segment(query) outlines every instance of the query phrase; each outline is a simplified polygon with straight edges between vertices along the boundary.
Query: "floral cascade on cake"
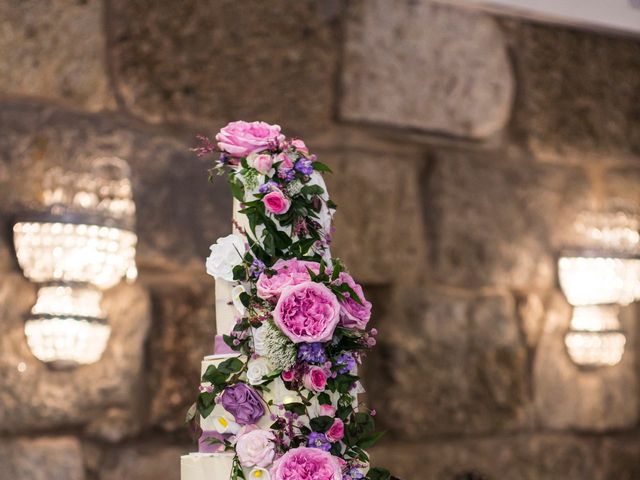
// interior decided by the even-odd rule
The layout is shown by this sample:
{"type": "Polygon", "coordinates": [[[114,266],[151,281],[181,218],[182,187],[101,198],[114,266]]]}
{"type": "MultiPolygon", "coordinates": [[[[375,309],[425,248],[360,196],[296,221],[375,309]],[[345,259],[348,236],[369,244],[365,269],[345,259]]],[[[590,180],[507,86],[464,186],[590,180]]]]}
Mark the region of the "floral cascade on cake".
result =
{"type": "Polygon", "coordinates": [[[214,243],[205,268],[216,279],[216,335],[213,354],[203,360],[200,393],[187,416],[197,427],[200,451],[181,457],[182,480],[228,479],[275,480],[385,480],[390,477],[388,470],[370,467],[367,451],[383,434],[374,429],[375,412],[358,403],[357,395],[363,391],[356,371],[367,351],[375,345],[376,329],[367,329],[372,306],[339,259],[330,257],[331,222],[336,206],[329,198],[322,174],[331,170],[315,158],[301,139],[287,139],[276,124],[237,122],[230,123],[217,134],[215,143],[201,136],[202,145],[195,149],[198,155],[220,154],[209,174],[227,174],[234,200],[233,233],[214,243]]]}

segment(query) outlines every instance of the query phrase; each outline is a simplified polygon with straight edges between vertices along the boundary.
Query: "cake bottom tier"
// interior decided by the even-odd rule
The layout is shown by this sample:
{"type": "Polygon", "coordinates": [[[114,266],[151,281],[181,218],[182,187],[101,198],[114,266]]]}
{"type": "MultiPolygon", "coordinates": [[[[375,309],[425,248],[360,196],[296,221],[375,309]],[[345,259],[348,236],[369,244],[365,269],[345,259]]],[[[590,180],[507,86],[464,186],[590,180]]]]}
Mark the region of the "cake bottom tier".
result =
{"type": "Polygon", "coordinates": [[[191,453],[181,457],[181,480],[226,480],[230,479],[233,461],[233,454],[229,453],[191,453]]]}

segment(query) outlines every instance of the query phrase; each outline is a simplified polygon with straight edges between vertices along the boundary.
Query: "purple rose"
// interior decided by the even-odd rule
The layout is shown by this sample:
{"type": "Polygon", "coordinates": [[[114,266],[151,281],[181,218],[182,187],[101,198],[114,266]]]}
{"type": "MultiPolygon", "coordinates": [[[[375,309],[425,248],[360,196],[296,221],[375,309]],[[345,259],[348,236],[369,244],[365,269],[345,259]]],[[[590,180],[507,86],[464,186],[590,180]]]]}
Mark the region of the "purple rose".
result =
{"type": "Polygon", "coordinates": [[[244,383],[238,383],[226,388],[221,395],[221,403],[224,409],[233,415],[237,423],[241,425],[255,424],[265,414],[265,410],[262,402],[256,391],[244,383]]]}
{"type": "Polygon", "coordinates": [[[339,284],[346,283],[354,292],[360,300],[361,304],[357,302],[348,294],[344,294],[344,299],[340,299],[341,310],[340,315],[340,325],[346,328],[353,329],[365,329],[366,326],[370,319],[372,304],[365,299],[361,286],[354,281],[352,277],[348,273],[342,272],[339,276],[339,284]]]}
{"type": "Polygon", "coordinates": [[[284,140],[284,136],[280,132],[280,126],[276,125],[270,125],[264,122],[253,122],[237,121],[230,123],[222,129],[216,136],[219,149],[233,157],[245,157],[251,153],[263,151],[276,146],[284,140]]]}

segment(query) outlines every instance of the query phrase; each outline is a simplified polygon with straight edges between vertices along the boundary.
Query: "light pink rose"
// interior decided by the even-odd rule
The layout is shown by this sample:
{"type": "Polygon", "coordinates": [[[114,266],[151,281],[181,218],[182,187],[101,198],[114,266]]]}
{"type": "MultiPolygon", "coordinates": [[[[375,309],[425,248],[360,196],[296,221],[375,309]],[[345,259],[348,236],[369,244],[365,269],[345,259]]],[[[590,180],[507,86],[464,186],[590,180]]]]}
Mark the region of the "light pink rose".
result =
{"type": "Polygon", "coordinates": [[[244,157],[252,153],[265,150],[284,140],[284,135],[280,134],[280,125],[270,125],[264,122],[253,122],[238,121],[230,123],[222,129],[216,136],[217,144],[219,149],[234,157],[244,157]]]}
{"type": "Polygon", "coordinates": [[[309,152],[308,148],[302,139],[294,139],[291,141],[291,145],[295,147],[296,149],[297,150],[303,153],[308,154],[309,152]]]}
{"type": "Polygon", "coordinates": [[[326,433],[327,439],[331,442],[335,442],[341,440],[344,436],[344,425],[343,421],[339,418],[335,418],[333,423],[326,433]]]}
{"type": "Polygon", "coordinates": [[[290,201],[281,191],[276,189],[264,196],[262,200],[264,204],[267,211],[274,214],[282,214],[286,213],[289,209],[290,205],[290,201]]]}
{"type": "Polygon", "coordinates": [[[292,169],[294,165],[292,160],[291,159],[286,153],[282,152],[276,156],[276,160],[277,162],[281,162],[278,167],[279,170],[288,170],[292,169]]]}
{"type": "Polygon", "coordinates": [[[257,293],[260,298],[268,300],[273,298],[277,299],[285,287],[296,285],[310,280],[308,269],[317,274],[319,271],[319,264],[316,262],[303,261],[294,259],[288,260],[278,260],[271,269],[277,272],[273,275],[269,276],[264,272],[260,275],[256,283],[257,293]]]}
{"type": "Polygon", "coordinates": [[[325,371],[320,367],[316,366],[312,366],[307,373],[304,374],[303,379],[303,384],[308,390],[316,392],[321,392],[325,389],[327,381],[327,375],[325,371]]]}
{"type": "Polygon", "coordinates": [[[309,281],[300,284],[284,288],[273,312],[273,318],[275,322],[285,335],[295,343],[308,342],[325,342],[331,340],[334,331],[339,319],[340,306],[336,297],[327,287],[322,284],[309,281]]]}
{"type": "Polygon", "coordinates": [[[259,154],[254,157],[251,166],[259,172],[265,174],[267,174],[271,170],[273,163],[273,157],[268,154],[259,154]]]}
{"type": "Polygon", "coordinates": [[[241,434],[237,438],[235,447],[239,460],[243,467],[249,467],[256,466],[264,468],[269,466],[273,461],[275,453],[275,446],[273,442],[275,438],[272,432],[266,430],[254,429],[241,434]]]}
{"type": "Polygon", "coordinates": [[[341,307],[340,320],[340,325],[346,328],[355,329],[365,329],[370,319],[372,304],[365,299],[361,286],[355,282],[351,276],[345,272],[341,272],[338,280],[340,284],[345,283],[353,290],[361,301],[362,305],[359,304],[347,294],[344,294],[345,299],[340,300],[341,307]]]}
{"type": "Polygon", "coordinates": [[[336,411],[336,407],[332,405],[320,404],[318,410],[320,416],[328,416],[332,417],[335,415],[336,411]]]}
{"type": "Polygon", "coordinates": [[[271,471],[272,480],[342,480],[341,465],[337,458],[325,451],[315,448],[303,447],[299,447],[290,450],[283,455],[274,465],[271,471]]]}

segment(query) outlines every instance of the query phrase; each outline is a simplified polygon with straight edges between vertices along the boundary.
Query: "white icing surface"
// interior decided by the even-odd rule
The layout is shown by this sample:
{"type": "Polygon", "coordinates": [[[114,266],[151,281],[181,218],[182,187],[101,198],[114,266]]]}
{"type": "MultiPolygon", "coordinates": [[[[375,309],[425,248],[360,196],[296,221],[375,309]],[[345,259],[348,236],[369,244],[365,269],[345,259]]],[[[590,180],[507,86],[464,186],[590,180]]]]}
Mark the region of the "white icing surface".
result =
{"type": "Polygon", "coordinates": [[[230,479],[233,460],[233,453],[190,453],[181,457],[181,480],[225,480],[230,479]]]}

